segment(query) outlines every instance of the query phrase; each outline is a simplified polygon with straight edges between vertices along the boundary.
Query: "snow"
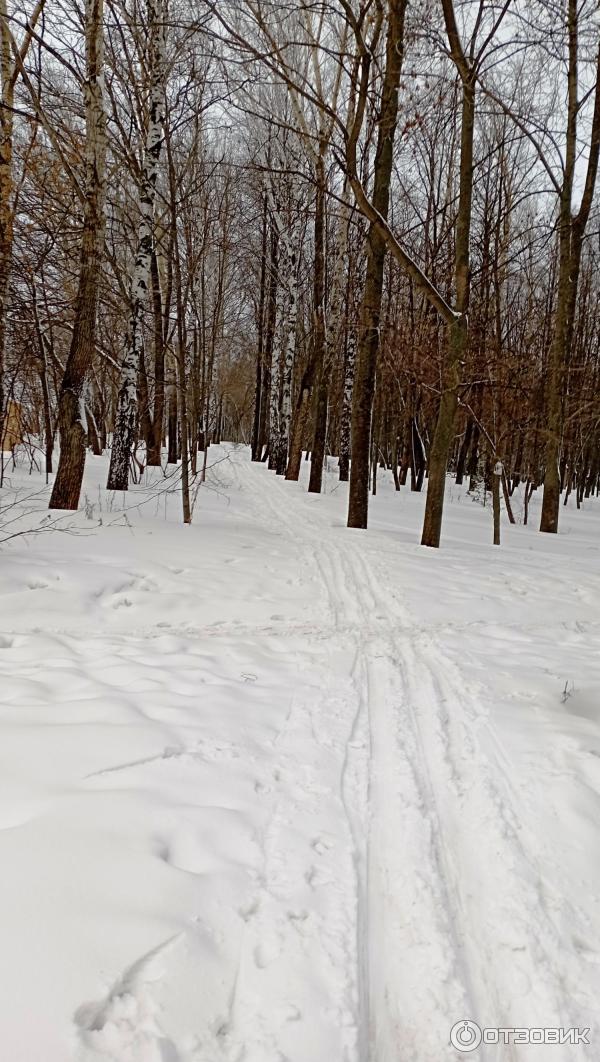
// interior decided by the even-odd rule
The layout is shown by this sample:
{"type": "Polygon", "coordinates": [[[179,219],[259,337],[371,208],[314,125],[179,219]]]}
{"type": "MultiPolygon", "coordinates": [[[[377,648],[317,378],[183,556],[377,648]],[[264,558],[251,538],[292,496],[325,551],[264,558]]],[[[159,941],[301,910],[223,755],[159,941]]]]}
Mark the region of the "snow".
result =
{"type": "MultiPolygon", "coordinates": [[[[11,539],[0,552],[1,633],[0,640],[0,1057],[17,1062],[410,1062],[578,1060],[598,1058],[600,806],[599,501],[562,510],[559,536],[538,535],[535,497],[528,526],[503,527],[503,546],[493,548],[491,511],[449,481],[442,550],[417,545],[424,498],[380,475],[368,533],[345,529],[346,487],[338,484],[333,462],[320,497],[251,463],[245,447],[210,448],[209,484],[200,490],[192,527],[181,526],[176,480],[146,482],[123,497],[105,493],[106,459],[88,457],[84,510],[41,534],[11,539]],[[464,1055],[449,1046],[450,1027],[463,1018],[487,1027],[590,1027],[590,1045],[492,1045],[464,1055]]],[[[17,490],[25,527],[39,522],[49,487],[20,468],[9,472],[8,498],[17,490]]]]}

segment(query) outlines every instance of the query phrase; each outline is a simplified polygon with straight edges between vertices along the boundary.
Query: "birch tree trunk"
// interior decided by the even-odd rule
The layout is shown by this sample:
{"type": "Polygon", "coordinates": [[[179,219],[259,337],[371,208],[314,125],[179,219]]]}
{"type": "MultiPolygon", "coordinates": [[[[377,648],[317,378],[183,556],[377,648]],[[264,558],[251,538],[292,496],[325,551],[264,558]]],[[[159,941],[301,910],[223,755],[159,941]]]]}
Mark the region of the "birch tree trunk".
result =
{"type": "Polygon", "coordinates": [[[153,250],[151,261],[151,278],[153,317],[154,365],[154,403],[151,427],[151,444],[148,448],[147,459],[147,465],[154,467],[161,467],[162,443],[164,431],[165,391],[165,346],[163,332],[163,306],[159,268],[156,254],[153,250]]]}
{"type": "Polygon", "coordinates": [[[261,260],[259,298],[257,310],[257,341],[255,387],[255,401],[251,449],[252,461],[260,461],[262,445],[260,435],[261,418],[266,396],[263,389],[264,369],[264,357],[265,311],[267,280],[267,248],[268,226],[268,203],[267,196],[263,194],[261,241],[261,260]]]}
{"type": "MultiPolygon", "coordinates": [[[[346,323],[344,360],[339,432],[339,482],[347,482],[349,477],[351,450],[351,424],[353,391],[355,364],[358,339],[358,325],[363,283],[363,270],[355,264],[357,258],[356,247],[353,247],[348,260],[348,268],[345,297],[345,319],[346,323]]],[[[348,249],[346,245],[345,252],[348,257],[348,249]]]]}
{"type": "Polygon", "coordinates": [[[356,323],[352,321],[349,327],[346,349],[340,430],[339,461],[339,480],[346,483],[349,478],[351,434],[352,403],[357,337],[356,323]]]}
{"type": "MultiPolygon", "coordinates": [[[[271,384],[269,413],[268,470],[276,470],[280,431],[280,406],[282,382],[281,373],[283,361],[284,327],[283,323],[286,311],[286,291],[280,280],[277,285],[274,337],[271,356],[271,384]]],[[[282,248],[278,257],[278,276],[285,267],[285,252],[282,248]]]]}
{"type": "Polygon", "coordinates": [[[325,189],[324,157],[326,146],[321,142],[319,155],[316,161],[315,172],[316,185],[314,235],[313,325],[311,347],[306,367],[300,382],[290,437],[289,456],[286,472],[286,480],[298,481],[302,456],[302,448],[315,382],[319,385],[321,379],[324,356],[325,337],[325,189]]]}
{"type": "Polygon", "coordinates": [[[279,432],[277,446],[276,471],[277,475],[284,475],[286,470],[288,455],[292,406],[291,398],[293,370],[295,357],[298,308],[298,270],[296,233],[292,232],[285,255],[286,271],[287,297],[284,343],[282,350],[281,381],[281,404],[279,420],[279,432]]]}
{"type": "Polygon", "coordinates": [[[178,234],[177,201],[177,184],[170,137],[167,129],[166,134],[166,149],[168,164],[172,242],[173,267],[175,290],[175,303],[177,319],[177,351],[175,356],[177,381],[181,450],[181,475],[183,520],[185,524],[191,524],[192,514],[189,481],[190,464],[189,457],[189,430],[187,392],[188,387],[187,380],[186,358],[188,337],[186,321],[186,311],[182,278],[180,242],[178,234]]]}
{"type": "Polygon", "coordinates": [[[264,399],[261,404],[259,435],[259,448],[261,461],[265,459],[268,448],[274,382],[273,371],[273,354],[275,347],[277,306],[278,300],[278,274],[279,238],[276,226],[273,224],[271,233],[269,271],[269,282],[266,321],[265,328],[264,371],[262,389],[264,399]],[[267,451],[263,452],[266,443],[267,451]]]}
{"type": "Polygon", "coordinates": [[[136,391],[136,379],[142,335],[142,312],[148,291],[153,247],[155,198],[159,162],[164,136],[164,94],[166,73],[164,0],[148,0],[147,6],[149,34],[150,104],[140,194],[140,217],[137,252],[131,283],[131,311],[128,337],[121,372],[107,490],[128,490],[130,454],[135,440],[137,412],[136,391]]]}
{"type": "Polygon", "coordinates": [[[267,186],[267,195],[269,206],[278,235],[280,251],[278,262],[280,283],[277,290],[276,332],[279,342],[274,344],[271,363],[271,383],[269,449],[269,469],[274,469],[279,476],[286,473],[292,416],[292,384],[295,355],[298,312],[298,266],[299,228],[294,205],[290,198],[290,222],[287,226],[279,204],[275,199],[272,188],[267,186]]]}
{"type": "MultiPolygon", "coordinates": [[[[330,379],[336,359],[336,350],[342,331],[340,327],[343,287],[344,267],[346,262],[350,214],[348,208],[344,206],[337,233],[334,267],[329,300],[326,315],[324,305],[321,310],[320,330],[316,330],[317,337],[322,346],[322,352],[316,393],[314,434],[311,455],[311,466],[308,490],[311,493],[321,493],[326,444],[330,379]]],[[[346,184],[342,193],[345,199],[347,191],[346,184]]]]}
{"type": "Polygon", "coordinates": [[[84,400],[87,378],[94,356],[99,289],[104,243],[105,219],[106,121],[103,78],[103,0],[86,0],[86,79],[84,92],[86,109],[86,177],[79,279],[71,344],[59,395],[58,420],[60,439],[60,458],[49,506],[55,509],[75,510],[78,506],[84,470],[87,429],[84,400]]]}

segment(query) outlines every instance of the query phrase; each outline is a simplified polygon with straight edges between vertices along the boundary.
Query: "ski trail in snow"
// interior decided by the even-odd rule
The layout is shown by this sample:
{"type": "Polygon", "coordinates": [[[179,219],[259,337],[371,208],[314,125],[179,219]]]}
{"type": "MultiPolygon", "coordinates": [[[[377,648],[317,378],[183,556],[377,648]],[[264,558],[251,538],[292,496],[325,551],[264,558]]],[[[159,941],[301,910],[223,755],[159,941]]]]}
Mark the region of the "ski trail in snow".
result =
{"type": "MultiPolygon", "coordinates": [[[[340,546],[341,577],[331,590],[341,598],[351,592],[356,631],[368,676],[371,755],[366,907],[363,923],[368,936],[367,993],[369,999],[368,1026],[369,1045],[364,1057],[384,1062],[400,1058],[435,1058],[448,1035],[447,1013],[465,1013],[469,985],[462,966],[451,913],[451,904],[431,822],[429,793],[422,786],[416,733],[400,726],[405,691],[394,649],[383,631],[391,616],[389,604],[379,592],[366,561],[350,540],[340,546]],[[431,1013],[430,1027],[424,1030],[421,1021],[411,1030],[413,1016],[431,1013]]],[[[401,616],[400,623],[406,628],[407,617],[401,616]]]]}
{"type": "MultiPolygon", "coordinates": [[[[427,810],[407,747],[397,742],[395,708],[403,699],[403,688],[381,629],[390,618],[389,606],[374,589],[372,575],[349,536],[337,535],[334,542],[325,521],[307,520],[289,488],[272,479],[274,496],[283,495],[280,506],[270,501],[274,516],[289,534],[308,543],[322,574],[330,608],[340,632],[351,631],[358,655],[354,670],[367,754],[361,758],[362,778],[352,784],[363,793],[362,822],[352,821],[356,852],[356,961],[360,1027],[359,1062],[395,1062],[399,1059],[434,1058],[449,1034],[444,1015],[465,1012],[465,997],[454,969],[456,963],[446,900],[443,895],[443,879],[436,865],[427,810]],[[410,1015],[423,1013],[423,1007],[431,1009],[430,1044],[419,1042],[424,1030],[410,1031],[410,1015]],[[402,1001],[392,998],[408,975],[406,1010],[402,1013],[402,1001]],[[421,955],[421,978],[414,978],[414,964],[421,955]],[[410,953],[411,971],[405,957],[410,953]]],[[[347,745],[347,760],[354,759],[353,727],[347,745]]]]}
{"type": "MultiPolygon", "coordinates": [[[[564,950],[555,907],[549,900],[544,880],[525,846],[517,810],[511,804],[510,788],[503,786],[503,765],[483,755],[477,740],[477,727],[485,728],[473,691],[438,647],[422,639],[420,646],[407,638],[402,650],[409,698],[419,719],[422,761],[434,764],[430,779],[441,835],[446,838],[446,862],[453,892],[459,901],[466,962],[475,986],[476,1016],[480,1023],[492,1026],[560,1025],[567,1027],[586,1024],[578,1018],[577,1007],[567,1002],[576,998],[579,980],[579,963],[564,950]]],[[[543,1057],[544,1048],[507,1046],[487,1050],[489,1059],[543,1057]]],[[[563,1045],[560,1058],[592,1057],[583,1045],[573,1048],[563,1045]]]]}
{"type": "MultiPolygon", "coordinates": [[[[439,1062],[439,1058],[463,1058],[447,1045],[453,1022],[467,1017],[492,1027],[578,1025],[578,1006],[565,1004],[577,994],[577,963],[574,955],[561,960],[561,931],[543,882],[521,839],[518,809],[512,805],[510,787],[502,784],[506,768],[500,754],[492,759],[488,741],[484,754],[478,734],[488,726],[478,706],[477,684],[465,678],[432,635],[412,625],[410,616],[377,576],[366,536],[358,549],[355,533],[331,528],[326,517],[301,503],[294,486],[271,476],[260,492],[277,522],[319,566],[338,636],[354,635],[356,655],[352,672],[357,702],[356,715],[345,750],[352,790],[362,792],[361,817],[347,813],[355,850],[356,954],[360,1062],[439,1062]],[[366,746],[369,752],[356,760],[356,750],[366,746]],[[428,1027],[422,1027],[425,1013],[431,1015],[428,1027]]],[[[475,1057],[482,1061],[592,1058],[593,1048],[503,1045],[482,1047],[475,1057]]]]}
{"type": "MultiPolygon", "coordinates": [[[[503,786],[505,764],[483,752],[477,737],[478,726],[485,730],[487,723],[478,707],[477,685],[469,682],[428,634],[397,633],[389,645],[397,650],[389,656],[404,682],[404,703],[417,744],[416,753],[437,839],[440,872],[446,883],[445,893],[452,924],[460,977],[467,994],[469,1010],[465,1013],[487,1026],[586,1025],[567,1001],[576,998],[579,981],[578,957],[565,955],[555,912],[547,898],[544,882],[522,841],[518,811],[511,803],[510,786],[503,786]]],[[[485,1060],[548,1057],[548,1047],[501,1045],[480,1051],[485,1060]]],[[[563,1045],[552,1054],[563,1059],[585,1057],[586,1045],[571,1047],[563,1045]]],[[[379,591],[381,584],[368,574],[374,599],[385,609],[386,595],[379,591]]],[[[357,554],[355,561],[369,574],[369,563],[357,554]]],[[[387,598],[392,611],[398,606],[387,598]]]]}

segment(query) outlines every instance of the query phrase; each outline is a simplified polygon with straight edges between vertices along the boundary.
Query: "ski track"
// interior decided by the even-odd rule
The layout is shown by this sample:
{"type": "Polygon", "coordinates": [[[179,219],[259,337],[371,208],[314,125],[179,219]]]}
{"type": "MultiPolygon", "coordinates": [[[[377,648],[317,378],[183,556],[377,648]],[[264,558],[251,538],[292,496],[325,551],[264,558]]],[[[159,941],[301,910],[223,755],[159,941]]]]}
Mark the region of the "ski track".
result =
{"type": "MultiPolygon", "coordinates": [[[[356,955],[360,1062],[438,1062],[453,1022],[467,1016],[490,1026],[525,1025],[541,1014],[545,1024],[586,1025],[576,1006],[567,1009],[564,1001],[576,997],[580,969],[568,958],[558,968],[555,957],[561,953],[560,911],[548,901],[545,885],[521,840],[519,819],[508,790],[500,792],[494,780],[506,774],[499,758],[491,764],[478,743],[476,730],[489,724],[478,705],[478,684],[466,680],[435,638],[435,633],[416,628],[409,615],[376,574],[367,538],[358,549],[353,538],[328,526],[326,518],[297,504],[294,487],[272,477],[273,490],[265,492],[273,517],[294,540],[307,544],[321,571],[338,635],[354,634],[357,655],[353,670],[358,705],[345,756],[350,760],[358,720],[366,727],[368,752],[358,768],[364,776],[352,786],[362,790],[362,822],[347,811],[356,852],[356,955]],[[430,1027],[411,1026],[411,1014],[431,1013],[430,1027]]],[[[593,1048],[502,1045],[482,1047],[473,1057],[483,1061],[592,1058],[593,1048]]],[[[447,1048],[443,1057],[466,1057],[447,1048]]],[[[261,472],[251,465],[251,476],[261,472]]]]}
{"type": "MultiPolygon", "coordinates": [[[[259,825],[250,837],[238,805],[211,807],[239,840],[230,842],[236,868],[219,903],[133,961],[98,1002],[81,1004],[74,1016],[76,1062],[449,1062],[468,1057],[477,1062],[570,1062],[597,1057],[592,1047],[488,1046],[466,1056],[452,1050],[448,1040],[451,1025],[467,1017],[489,1026],[587,1025],[596,1001],[581,986],[581,961],[598,962],[597,954],[580,942],[565,952],[568,927],[576,926],[585,941],[585,920],[574,898],[559,895],[542,873],[510,779],[509,760],[486,708],[481,685],[463,670],[445,644],[446,635],[485,629],[485,622],[419,625],[386,580],[385,560],[367,535],[332,525],[326,511],[305,505],[298,488],[233,452],[228,467],[262,527],[267,509],[270,529],[286,540],[299,571],[318,570],[323,596],[318,620],[249,626],[239,622],[146,628],[133,626],[127,636],[44,629],[54,665],[40,686],[34,668],[19,677],[35,712],[47,688],[69,689],[64,724],[70,724],[69,699],[84,673],[91,675],[125,725],[132,715],[161,734],[163,748],[129,760],[121,758],[83,774],[85,786],[126,785],[132,773],[224,766],[243,761],[260,808],[259,825]],[[280,658],[291,696],[267,744],[244,733],[237,743],[197,736],[194,700],[205,662],[194,657],[193,640],[252,638],[280,658]],[[231,974],[214,986],[215,1002],[202,1034],[182,1038],[168,1016],[199,978],[216,970],[219,947],[231,974]],[[160,659],[171,651],[184,652],[188,671],[178,676],[178,707],[163,707],[160,695],[168,680],[160,659]],[[119,667],[128,674],[136,667],[136,692],[149,691],[143,708],[119,686],[119,667]],[[103,658],[108,650],[114,659],[110,682],[104,677],[103,658]],[[209,949],[216,957],[206,972],[198,964],[209,949]]],[[[194,825],[183,821],[157,832],[157,852],[164,862],[201,882],[204,865],[194,825]]],[[[136,571],[113,591],[112,609],[128,604],[124,594],[157,589],[148,575],[136,571]]],[[[1,639],[0,648],[19,650],[28,635],[1,639]]],[[[29,821],[25,809],[1,829],[29,821]]],[[[557,759],[547,772],[566,770],[557,759]]],[[[184,1004],[193,1013],[193,995],[184,1004]]]]}

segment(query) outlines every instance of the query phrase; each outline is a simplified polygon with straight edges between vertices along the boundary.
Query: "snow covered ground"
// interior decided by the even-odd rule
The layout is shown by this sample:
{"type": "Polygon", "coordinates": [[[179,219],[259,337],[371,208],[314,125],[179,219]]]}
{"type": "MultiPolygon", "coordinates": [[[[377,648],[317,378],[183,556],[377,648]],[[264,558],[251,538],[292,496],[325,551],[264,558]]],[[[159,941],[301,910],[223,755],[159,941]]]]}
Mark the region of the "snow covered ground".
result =
{"type": "MultiPolygon", "coordinates": [[[[328,473],[325,496],[315,497],[250,462],[246,448],[211,449],[210,486],[200,491],[193,526],[181,527],[178,496],[149,484],[117,499],[100,489],[107,469],[103,459],[88,458],[85,512],[66,522],[74,531],[15,538],[0,551],[0,1058],[9,1062],[361,1062],[534,1062],[600,1058],[600,933],[600,503],[562,512],[559,537],[538,535],[535,503],[530,526],[503,527],[503,547],[492,547],[491,512],[449,482],[444,540],[440,552],[418,546],[423,499],[380,478],[368,533],[345,529],[346,488],[328,473]],[[590,1027],[590,1046],[485,1045],[466,1055],[449,1046],[450,1028],[462,1018],[486,1027],[590,1027]]],[[[8,476],[23,499],[42,482],[20,470],[8,476]]]]}

